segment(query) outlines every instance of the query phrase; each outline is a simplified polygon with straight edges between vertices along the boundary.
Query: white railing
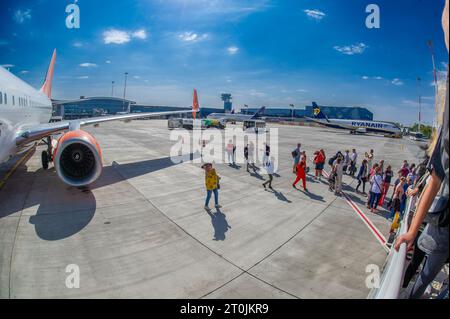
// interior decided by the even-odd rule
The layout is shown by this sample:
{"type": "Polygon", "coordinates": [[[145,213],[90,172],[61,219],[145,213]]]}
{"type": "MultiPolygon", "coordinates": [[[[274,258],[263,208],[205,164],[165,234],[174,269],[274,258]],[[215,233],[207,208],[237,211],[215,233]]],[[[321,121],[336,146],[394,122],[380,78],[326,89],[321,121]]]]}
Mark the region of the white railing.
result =
{"type": "MultiPolygon", "coordinates": [[[[368,297],[370,299],[397,299],[399,295],[402,286],[406,263],[406,259],[407,247],[406,243],[402,243],[398,252],[395,249],[393,244],[388,255],[386,264],[384,266],[379,288],[373,288],[368,297]]],[[[400,229],[397,233],[397,237],[406,233],[409,227],[408,221],[410,221],[410,215],[415,201],[415,197],[408,197],[406,205],[404,217],[401,223],[400,229]]]]}

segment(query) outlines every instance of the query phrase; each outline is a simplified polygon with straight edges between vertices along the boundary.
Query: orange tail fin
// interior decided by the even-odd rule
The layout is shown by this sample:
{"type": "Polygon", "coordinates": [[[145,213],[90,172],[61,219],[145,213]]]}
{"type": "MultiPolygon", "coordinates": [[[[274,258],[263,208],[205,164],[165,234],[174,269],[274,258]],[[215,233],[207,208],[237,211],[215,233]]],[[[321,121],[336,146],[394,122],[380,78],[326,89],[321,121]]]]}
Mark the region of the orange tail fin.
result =
{"type": "Polygon", "coordinates": [[[199,106],[197,90],[195,88],[194,90],[193,101],[192,112],[192,116],[195,120],[196,119],[197,113],[199,110],[199,106]]]}
{"type": "Polygon", "coordinates": [[[53,53],[45,79],[44,83],[40,91],[44,93],[48,98],[51,98],[52,88],[52,83],[54,71],[54,67],[56,58],[56,49],[54,49],[53,53]]]}

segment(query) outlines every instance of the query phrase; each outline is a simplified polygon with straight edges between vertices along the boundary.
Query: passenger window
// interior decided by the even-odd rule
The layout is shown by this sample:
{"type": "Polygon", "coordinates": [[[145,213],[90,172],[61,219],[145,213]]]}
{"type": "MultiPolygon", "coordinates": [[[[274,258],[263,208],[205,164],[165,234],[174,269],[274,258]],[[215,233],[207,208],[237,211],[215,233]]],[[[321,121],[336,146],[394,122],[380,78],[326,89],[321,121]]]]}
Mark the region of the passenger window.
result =
{"type": "Polygon", "coordinates": [[[1,91],[0,93],[0,104],[4,103],[3,102],[3,96],[1,91]]]}
{"type": "Polygon", "coordinates": [[[7,95],[8,94],[4,93],[4,103],[7,104],[7,95]]]}
{"type": "Polygon", "coordinates": [[[13,94],[12,99],[12,104],[14,107],[15,103],[15,97],[13,94]]]}

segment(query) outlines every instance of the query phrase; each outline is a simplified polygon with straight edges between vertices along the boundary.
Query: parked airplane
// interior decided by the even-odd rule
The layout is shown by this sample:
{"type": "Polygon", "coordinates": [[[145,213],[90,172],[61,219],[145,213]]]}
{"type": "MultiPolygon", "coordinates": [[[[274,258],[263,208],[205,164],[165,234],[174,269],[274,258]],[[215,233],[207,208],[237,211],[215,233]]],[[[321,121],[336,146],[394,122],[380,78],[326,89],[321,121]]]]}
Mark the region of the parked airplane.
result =
{"type": "Polygon", "coordinates": [[[307,119],[325,126],[333,128],[349,130],[351,134],[361,133],[362,134],[370,132],[376,133],[380,133],[392,137],[402,137],[402,130],[397,124],[390,122],[359,120],[331,119],[330,119],[321,111],[319,106],[313,101],[313,106],[314,118],[307,117],[307,119]]]}
{"type": "Polygon", "coordinates": [[[120,120],[128,121],[139,118],[156,117],[163,115],[190,113],[195,117],[198,110],[197,93],[194,89],[194,98],[192,110],[180,111],[137,113],[97,117],[53,123],[49,123],[52,113],[52,103],[51,99],[52,83],[56,57],[56,50],[54,50],[48,70],[42,88],[38,91],[2,67],[0,67],[0,164],[33,146],[38,141],[43,139],[49,148],[41,153],[43,169],[47,169],[49,162],[53,163],[57,173],[61,180],[70,186],[81,187],[91,184],[100,176],[102,169],[102,154],[99,144],[93,136],[80,128],[87,125],[94,125],[104,122],[120,120]],[[57,139],[51,136],[59,133],[63,134],[57,139]]]}
{"type": "Polygon", "coordinates": [[[265,109],[265,107],[261,107],[254,115],[240,114],[236,114],[233,112],[228,114],[224,113],[212,113],[207,116],[208,119],[223,120],[227,121],[228,122],[243,122],[247,120],[253,120],[258,119],[260,115],[264,113],[265,109]]]}

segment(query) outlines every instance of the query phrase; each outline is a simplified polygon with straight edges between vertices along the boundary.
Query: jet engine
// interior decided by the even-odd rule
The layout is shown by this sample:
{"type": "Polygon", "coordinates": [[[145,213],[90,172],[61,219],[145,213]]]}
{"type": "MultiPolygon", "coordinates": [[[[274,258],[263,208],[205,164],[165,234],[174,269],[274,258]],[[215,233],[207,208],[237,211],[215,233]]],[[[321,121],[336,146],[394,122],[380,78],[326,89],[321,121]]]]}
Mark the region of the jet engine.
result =
{"type": "Polygon", "coordinates": [[[53,161],[58,175],[66,184],[76,187],[81,187],[86,186],[92,183],[100,176],[102,169],[102,153],[99,145],[94,137],[90,134],[81,130],[76,130],[65,133],[59,140],[54,153],[53,161]]]}

